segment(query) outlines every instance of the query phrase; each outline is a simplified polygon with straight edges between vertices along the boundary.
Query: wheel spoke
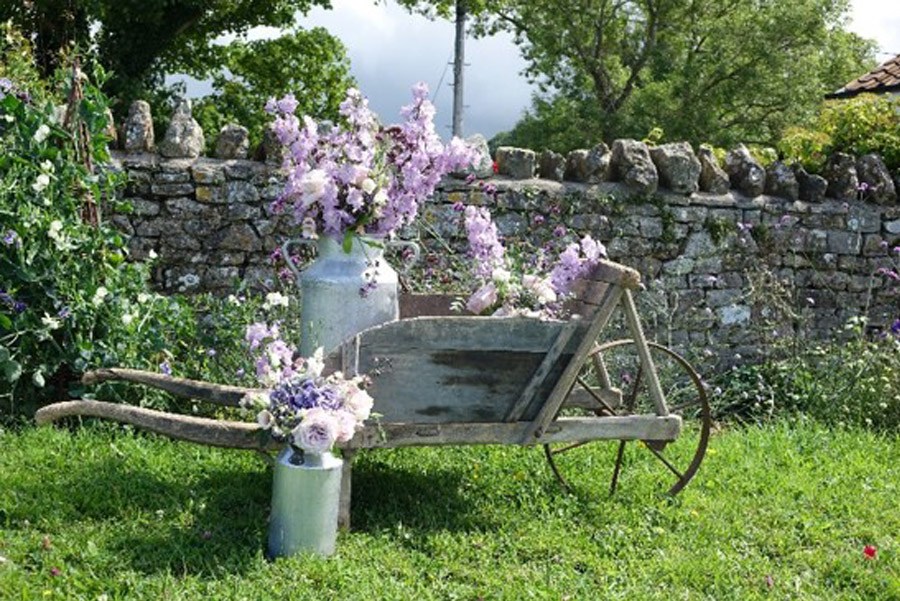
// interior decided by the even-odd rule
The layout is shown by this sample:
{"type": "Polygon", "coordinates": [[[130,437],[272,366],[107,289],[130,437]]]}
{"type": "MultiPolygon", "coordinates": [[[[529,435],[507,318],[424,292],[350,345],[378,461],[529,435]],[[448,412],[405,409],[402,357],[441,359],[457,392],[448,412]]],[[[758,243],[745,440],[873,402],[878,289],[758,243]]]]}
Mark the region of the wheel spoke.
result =
{"type": "Polygon", "coordinates": [[[658,459],[680,480],[685,476],[669,461],[669,460],[665,458],[661,452],[646,444],[643,446],[646,448],[658,459]]]}
{"type": "Polygon", "coordinates": [[[580,441],[582,442],[573,443],[564,447],[556,449],[552,449],[550,452],[554,455],[560,454],[581,447],[594,441],[580,441]]]}
{"type": "Polygon", "coordinates": [[[613,474],[610,487],[610,495],[615,493],[624,455],[626,441],[623,440],[619,442],[613,474]]]}

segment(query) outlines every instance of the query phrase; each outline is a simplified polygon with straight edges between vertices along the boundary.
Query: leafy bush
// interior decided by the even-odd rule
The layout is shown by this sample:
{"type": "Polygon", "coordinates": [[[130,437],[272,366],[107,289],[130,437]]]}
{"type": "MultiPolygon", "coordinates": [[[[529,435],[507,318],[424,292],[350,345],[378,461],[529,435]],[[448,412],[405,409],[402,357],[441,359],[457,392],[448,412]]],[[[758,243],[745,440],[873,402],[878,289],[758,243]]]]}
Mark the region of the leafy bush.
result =
{"type": "Polygon", "coordinates": [[[736,368],[722,376],[715,404],[719,416],[755,420],[795,413],[799,413],[832,425],[851,425],[896,432],[900,427],[900,320],[887,332],[868,338],[862,335],[862,320],[853,320],[848,326],[856,335],[849,341],[813,346],[784,359],[768,361],[758,365],[736,368]]]}
{"type": "Polygon", "coordinates": [[[83,98],[70,101],[68,108],[59,104],[71,94],[72,78],[59,78],[62,84],[40,81],[26,60],[23,38],[6,35],[2,56],[3,72],[18,79],[0,78],[0,406],[5,414],[29,412],[44,403],[76,396],[134,401],[171,408],[171,401],[111,383],[90,391],[82,389],[77,377],[83,371],[102,366],[125,366],[148,369],[172,369],[180,375],[230,382],[239,379],[239,370],[247,367],[240,342],[245,325],[264,309],[261,299],[167,298],[149,290],[149,265],[128,261],[124,237],[97,217],[98,208],[124,210],[114,198],[122,177],[108,168],[106,100],[94,85],[77,76],[83,98]]]}
{"type": "Polygon", "coordinates": [[[779,150],[784,157],[797,161],[810,171],[820,172],[828,155],[835,152],[843,152],[857,156],[875,152],[882,156],[888,168],[892,170],[900,166],[900,98],[883,95],[863,94],[850,99],[826,101],[812,127],[808,129],[790,128],[779,144],[779,150]]]}

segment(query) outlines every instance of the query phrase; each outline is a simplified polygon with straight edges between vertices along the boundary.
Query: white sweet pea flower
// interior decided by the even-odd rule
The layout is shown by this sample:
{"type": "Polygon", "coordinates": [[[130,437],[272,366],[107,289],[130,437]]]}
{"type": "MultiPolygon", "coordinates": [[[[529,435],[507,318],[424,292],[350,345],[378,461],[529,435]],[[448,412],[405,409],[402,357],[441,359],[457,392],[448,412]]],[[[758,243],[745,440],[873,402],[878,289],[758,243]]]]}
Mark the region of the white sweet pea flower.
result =
{"type": "Polygon", "coordinates": [[[32,185],[33,190],[38,193],[42,192],[50,183],[50,177],[47,173],[42,173],[38,175],[35,181],[32,185]]]}
{"type": "Polygon", "coordinates": [[[304,174],[301,180],[301,188],[304,207],[308,207],[319,200],[324,196],[326,183],[328,179],[327,173],[321,169],[314,169],[304,174]]]}
{"type": "Polygon", "coordinates": [[[109,293],[107,289],[103,286],[98,287],[93,296],[91,302],[95,307],[99,307],[105,300],[109,293]]]}
{"type": "Polygon", "coordinates": [[[373,205],[376,207],[382,207],[387,204],[388,200],[388,196],[386,191],[382,188],[374,195],[373,200],[373,205]]]}
{"type": "Polygon", "coordinates": [[[501,267],[493,269],[492,275],[492,279],[494,283],[501,284],[506,283],[510,281],[511,277],[511,272],[508,270],[501,267]]]}
{"type": "Polygon", "coordinates": [[[50,132],[50,128],[46,124],[42,124],[35,132],[33,139],[38,143],[42,143],[49,136],[50,132]]]}
{"type": "Polygon", "coordinates": [[[537,297],[540,304],[544,305],[557,300],[557,296],[550,281],[548,279],[526,274],[522,279],[522,284],[525,289],[531,292],[537,297]]]}
{"type": "Polygon", "coordinates": [[[319,347],[314,351],[313,355],[306,360],[306,367],[311,377],[319,377],[324,369],[324,352],[323,347],[319,347]]]}
{"type": "Polygon", "coordinates": [[[286,296],[278,292],[271,292],[266,294],[266,299],[263,306],[264,310],[270,310],[278,306],[287,307],[289,306],[289,298],[286,296]]]}
{"type": "Polygon", "coordinates": [[[49,330],[55,330],[61,328],[61,320],[46,313],[41,319],[41,323],[49,330]]]}

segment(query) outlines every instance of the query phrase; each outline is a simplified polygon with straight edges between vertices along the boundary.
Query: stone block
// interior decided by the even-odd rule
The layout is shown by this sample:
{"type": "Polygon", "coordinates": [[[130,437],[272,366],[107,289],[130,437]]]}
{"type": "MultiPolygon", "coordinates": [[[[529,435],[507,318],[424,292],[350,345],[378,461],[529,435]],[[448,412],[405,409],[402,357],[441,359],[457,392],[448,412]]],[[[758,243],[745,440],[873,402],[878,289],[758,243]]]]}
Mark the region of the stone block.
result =
{"type": "Polygon", "coordinates": [[[188,196],[194,193],[194,186],[190,183],[171,183],[167,184],[162,183],[158,184],[152,184],[150,190],[153,195],[165,197],[184,196],[188,196]]]}
{"type": "Polygon", "coordinates": [[[858,232],[836,231],[829,231],[827,238],[827,249],[829,253],[839,254],[856,255],[860,253],[862,242],[862,237],[858,232]]]}
{"type": "Polygon", "coordinates": [[[249,224],[234,224],[223,229],[210,236],[207,248],[211,250],[225,250],[251,252],[259,251],[262,247],[260,239],[255,230],[249,224]]]}
{"type": "Polygon", "coordinates": [[[499,174],[515,179],[530,179],[535,176],[537,165],[536,155],[533,150],[510,147],[499,147],[496,152],[496,157],[499,174]]]}
{"type": "Polygon", "coordinates": [[[256,187],[252,183],[241,180],[236,180],[232,181],[228,181],[222,186],[224,201],[228,203],[256,203],[259,199],[259,193],[256,187]]]}

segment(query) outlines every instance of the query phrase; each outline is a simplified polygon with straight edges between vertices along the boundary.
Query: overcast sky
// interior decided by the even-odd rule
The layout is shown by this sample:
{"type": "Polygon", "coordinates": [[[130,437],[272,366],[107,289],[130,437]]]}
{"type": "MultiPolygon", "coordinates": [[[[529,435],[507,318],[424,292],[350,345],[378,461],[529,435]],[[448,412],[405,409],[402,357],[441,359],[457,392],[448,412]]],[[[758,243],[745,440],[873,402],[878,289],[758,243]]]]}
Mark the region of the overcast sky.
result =
{"type": "MultiPolygon", "coordinates": [[[[323,26],[340,39],[347,48],[353,73],[362,92],[369,98],[371,107],[388,123],[399,119],[399,107],[409,101],[409,90],[416,81],[424,81],[430,86],[438,112],[436,119],[439,133],[449,137],[452,100],[452,58],[454,27],[450,21],[433,21],[407,12],[390,0],[376,4],[371,0],[332,0],[333,10],[316,9],[298,22],[304,27],[323,26]]],[[[532,90],[521,72],[525,65],[509,35],[499,35],[491,38],[466,40],[466,53],[464,134],[483,133],[488,139],[498,132],[510,129],[530,102],[532,90]]],[[[900,53],[900,0],[852,0],[850,29],[865,37],[874,38],[880,46],[879,61],[900,53]]],[[[253,32],[253,37],[276,36],[276,30],[261,28],[253,32]]]]}

